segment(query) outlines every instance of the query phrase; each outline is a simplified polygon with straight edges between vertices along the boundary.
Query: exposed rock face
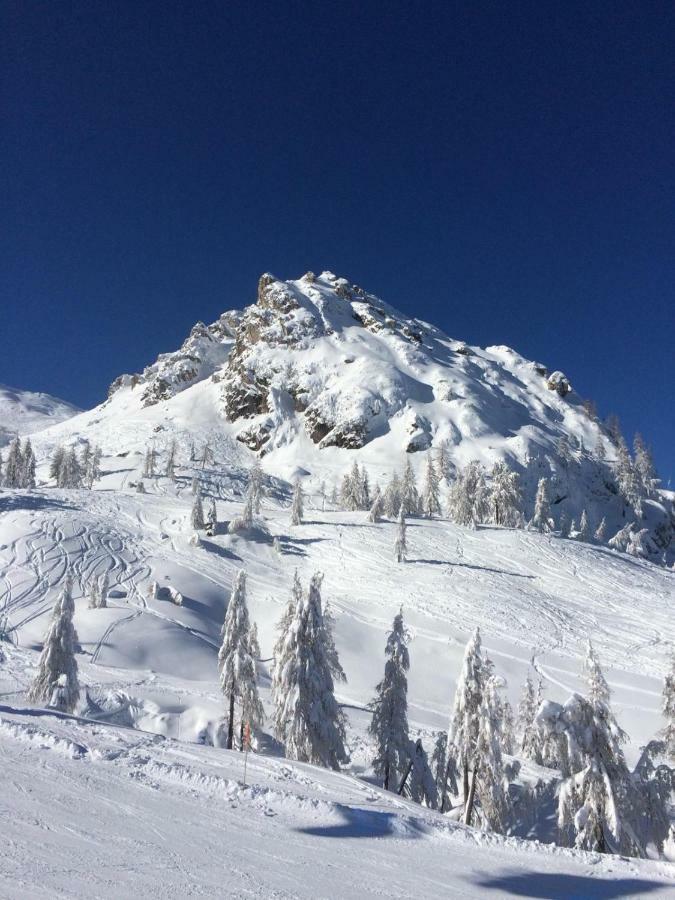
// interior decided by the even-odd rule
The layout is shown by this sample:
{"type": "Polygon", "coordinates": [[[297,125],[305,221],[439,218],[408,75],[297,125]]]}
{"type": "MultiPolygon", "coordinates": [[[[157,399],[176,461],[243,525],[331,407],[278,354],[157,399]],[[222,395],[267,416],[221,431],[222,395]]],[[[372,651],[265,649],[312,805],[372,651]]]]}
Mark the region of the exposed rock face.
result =
{"type": "Polygon", "coordinates": [[[560,397],[564,397],[571,391],[571,386],[567,377],[560,371],[554,371],[549,377],[547,383],[548,389],[557,393],[560,397]]]}

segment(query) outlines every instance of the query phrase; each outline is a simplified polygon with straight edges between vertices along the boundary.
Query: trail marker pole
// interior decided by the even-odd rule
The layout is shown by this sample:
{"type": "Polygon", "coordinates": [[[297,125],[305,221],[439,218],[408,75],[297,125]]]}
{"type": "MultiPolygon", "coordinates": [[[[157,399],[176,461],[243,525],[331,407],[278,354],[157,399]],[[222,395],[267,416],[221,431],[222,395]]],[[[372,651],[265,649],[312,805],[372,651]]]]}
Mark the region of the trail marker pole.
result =
{"type": "Polygon", "coordinates": [[[244,774],[243,783],[244,789],[247,785],[246,784],[247,756],[251,745],[251,738],[250,723],[247,721],[244,726],[243,735],[244,763],[244,774]]]}

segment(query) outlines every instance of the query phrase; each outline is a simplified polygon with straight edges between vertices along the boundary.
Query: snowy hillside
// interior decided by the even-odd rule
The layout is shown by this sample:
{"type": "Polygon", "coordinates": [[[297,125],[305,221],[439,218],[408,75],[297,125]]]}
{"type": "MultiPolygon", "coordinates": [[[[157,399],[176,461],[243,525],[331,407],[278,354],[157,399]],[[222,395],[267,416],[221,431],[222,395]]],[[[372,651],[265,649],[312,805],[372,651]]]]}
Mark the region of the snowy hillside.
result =
{"type": "MultiPolygon", "coordinates": [[[[528,896],[557,897],[672,896],[675,886],[675,832],[664,842],[645,840],[645,860],[565,848],[555,819],[567,757],[525,753],[519,724],[516,743],[500,750],[498,784],[507,785],[509,810],[499,834],[483,814],[472,829],[459,823],[467,794],[451,788],[451,810],[385,792],[375,766],[371,703],[383,675],[387,634],[401,609],[409,632],[407,686],[409,738],[420,739],[429,758],[448,727],[470,637],[479,627],[484,650],[480,717],[492,724],[487,685],[516,710],[526,678],[539,681],[548,718],[574,693],[591,692],[582,668],[589,637],[602,664],[628,772],[646,759],[642,749],[663,734],[662,691],[675,646],[675,574],[672,564],[672,500],[656,489],[611,430],[600,425],[565,379],[503,347],[469,348],[328,273],[286,283],[263,275],[256,304],[195,326],[179,351],[163,354],[141,374],[119,376],[103,404],[31,435],[38,467],[30,479],[19,441],[4,458],[5,485],[0,492],[0,758],[2,762],[0,896],[222,896],[293,897],[528,896]],[[345,740],[348,759],[338,772],[294,761],[274,728],[273,659],[296,573],[304,589],[318,571],[345,682],[335,676],[335,697],[347,721],[345,740]],[[266,715],[254,732],[245,785],[242,753],[225,749],[229,715],[217,665],[223,626],[241,570],[246,573],[248,611],[257,628],[257,646],[246,632],[245,654],[266,715]],[[393,514],[368,514],[370,499],[408,464],[421,489],[436,465],[441,511],[407,516],[405,553],[395,562],[402,489],[393,514]],[[73,716],[43,708],[69,686],[65,673],[49,701],[29,701],[45,641],[55,660],[72,645],[82,691],[73,716]],[[456,514],[458,489],[475,459],[486,468],[484,515],[465,525],[456,514]],[[635,519],[645,531],[646,558],[612,548],[592,532],[603,518],[609,536],[635,519]],[[523,487],[508,528],[494,513],[495,461],[523,487]],[[344,476],[357,465],[359,492],[369,479],[369,501],[350,504],[344,476]],[[592,530],[564,536],[563,515],[582,522],[585,509],[592,530]],[[622,452],[638,495],[631,500],[619,476],[622,452]],[[303,487],[305,512],[292,524],[291,500],[303,487]],[[542,514],[541,479],[547,479],[551,505],[542,514]],[[260,476],[262,500],[256,513],[252,487],[260,476]],[[529,527],[537,491],[540,524],[529,527]],[[28,490],[7,482],[10,468],[28,490]],[[57,621],[78,632],[53,630],[57,621]]],[[[662,745],[652,745],[649,790],[667,790],[669,800],[641,815],[646,830],[657,807],[674,823],[671,761],[662,745]]],[[[614,832],[633,833],[613,810],[614,832]]],[[[283,633],[299,634],[297,619],[283,633]]]]}
{"type": "Polygon", "coordinates": [[[257,301],[240,312],[227,312],[209,327],[198,322],[178,352],[163,354],[141,374],[120,376],[111,386],[109,399],[99,406],[41,434],[34,443],[38,457],[46,458],[58,444],[89,440],[99,444],[108,455],[145,450],[150,442],[160,452],[177,438],[184,451],[192,443],[212,442],[221,461],[248,464],[257,453],[268,473],[289,480],[300,470],[310,476],[314,491],[324,479],[330,487],[348,470],[355,455],[368,469],[371,480],[382,483],[409,458],[420,473],[428,450],[446,453],[449,477],[474,459],[488,468],[500,459],[520,474],[527,519],[531,516],[539,478],[549,478],[556,519],[578,520],[586,508],[593,532],[604,517],[609,537],[631,520],[650,531],[649,556],[655,561],[673,562],[669,548],[673,533],[672,502],[649,492],[637,516],[615,482],[616,443],[559,370],[562,361],[554,360],[550,365],[529,361],[508,347],[472,348],[426,323],[408,317],[344,279],[326,272],[286,283],[264,274],[260,280],[257,301]]]}
{"type": "Polygon", "coordinates": [[[81,411],[71,404],[42,392],[37,393],[23,390],[19,390],[0,384],[0,448],[8,443],[14,436],[38,432],[75,415],[81,411]]]}

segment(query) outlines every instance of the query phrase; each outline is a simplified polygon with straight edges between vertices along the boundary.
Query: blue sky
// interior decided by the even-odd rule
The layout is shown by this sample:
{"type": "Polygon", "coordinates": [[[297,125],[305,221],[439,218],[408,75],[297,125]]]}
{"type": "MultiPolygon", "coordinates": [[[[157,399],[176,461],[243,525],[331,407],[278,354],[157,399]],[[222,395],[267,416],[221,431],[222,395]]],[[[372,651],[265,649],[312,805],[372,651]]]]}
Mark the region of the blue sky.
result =
{"type": "Polygon", "coordinates": [[[1,283],[0,382],[54,393],[83,406],[95,405],[118,373],[140,369],[160,352],[176,348],[192,324],[253,300],[258,274],[268,269],[284,279],[328,268],[471,344],[506,344],[567,373],[580,394],[594,398],[602,414],[617,412],[628,435],[639,429],[653,445],[660,473],[675,480],[673,392],[675,281],[674,67],[675,9],[670,3],[365,3],[235,2],[47,3],[6,0],[0,12],[1,283]]]}

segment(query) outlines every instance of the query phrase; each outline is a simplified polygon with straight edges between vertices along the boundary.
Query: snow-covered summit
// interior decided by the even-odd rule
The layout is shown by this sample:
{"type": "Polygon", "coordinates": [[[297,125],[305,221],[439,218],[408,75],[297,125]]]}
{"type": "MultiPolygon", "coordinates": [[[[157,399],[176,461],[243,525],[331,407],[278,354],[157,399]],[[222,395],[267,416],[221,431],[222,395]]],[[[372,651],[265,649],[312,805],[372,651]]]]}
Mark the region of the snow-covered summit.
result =
{"type": "MultiPolygon", "coordinates": [[[[528,360],[507,346],[473,347],[450,337],[432,325],[406,315],[346,279],[327,271],[319,275],[309,272],[298,280],[282,281],[267,273],[260,277],[256,301],[240,310],[227,311],[212,325],[195,324],[179,351],[163,354],[140,374],[119,376],[103,405],[41,435],[37,453],[50,453],[56,444],[86,438],[100,444],[107,453],[143,452],[151,440],[160,450],[172,440],[213,443],[221,459],[250,465],[253,453],[261,457],[268,473],[289,479],[299,466],[315,480],[335,483],[351,464],[354,452],[376,480],[386,478],[409,457],[419,469],[426,451],[444,449],[451,473],[475,459],[488,468],[502,460],[519,472],[529,514],[539,478],[549,477],[555,511],[577,519],[585,508],[595,528],[604,516],[611,533],[624,524],[627,512],[617,492],[611,468],[617,448],[562,369],[564,361],[554,359],[551,366],[528,360]]],[[[672,530],[666,509],[650,500],[644,507],[651,529],[661,528],[657,553],[672,530]]]]}
{"type": "Polygon", "coordinates": [[[21,390],[0,384],[0,447],[7,443],[16,435],[38,432],[56,423],[61,422],[77,414],[80,410],[72,404],[45,393],[21,390]]]}

